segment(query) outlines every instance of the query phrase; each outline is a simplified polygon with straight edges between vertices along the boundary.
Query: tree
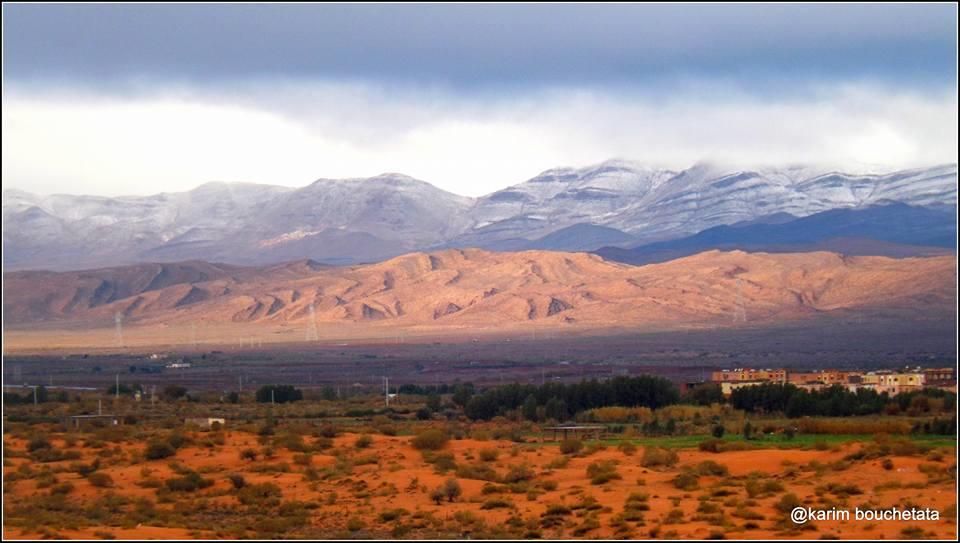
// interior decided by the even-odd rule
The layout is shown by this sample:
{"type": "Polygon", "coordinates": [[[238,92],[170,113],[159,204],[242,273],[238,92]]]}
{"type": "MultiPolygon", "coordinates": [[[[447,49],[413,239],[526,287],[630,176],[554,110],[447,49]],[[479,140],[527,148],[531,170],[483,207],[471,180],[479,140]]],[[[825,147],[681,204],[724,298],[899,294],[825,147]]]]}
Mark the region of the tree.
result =
{"type": "Polygon", "coordinates": [[[332,401],[336,400],[337,396],[336,391],[332,386],[324,386],[321,391],[321,399],[328,401],[332,401]]]}
{"type": "Polygon", "coordinates": [[[303,400],[303,394],[301,390],[297,389],[291,385],[266,385],[259,388],[256,393],[256,401],[259,403],[285,403],[303,400]]]}
{"type": "Polygon", "coordinates": [[[722,438],[725,432],[724,426],[720,424],[715,424],[712,430],[712,436],[718,439],[722,438]]]}
{"type": "Polygon", "coordinates": [[[546,403],[545,410],[545,414],[548,419],[554,419],[558,421],[563,421],[568,418],[567,405],[563,400],[553,397],[546,403]]]}
{"type": "Polygon", "coordinates": [[[676,431],[676,422],[672,417],[668,419],[664,429],[666,434],[673,435],[676,431]]]}
{"type": "Polygon", "coordinates": [[[524,401],[522,408],[522,414],[525,419],[531,421],[537,421],[538,417],[537,409],[538,405],[535,395],[529,394],[524,401]]]}
{"type": "Polygon", "coordinates": [[[162,392],[162,396],[167,400],[175,400],[183,397],[187,395],[187,390],[185,387],[178,385],[167,385],[162,392]]]}
{"type": "Polygon", "coordinates": [[[725,402],[720,385],[715,383],[704,383],[692,387],[687,393],[685,398],[687,402],[697,405],[708,406],[712,404],[725,402]]]}
{"type": "Polygon", "coordinates": [[[432,411],[432,412],[436,412],[440,410],[442,406],[441,398],[439,394],[432,393],[427,396],[426,407],[432,411]]]}
{"type": "Polygon", "coordinates": [[[239,403],[239,394],[235,391],[231,391],[227,396],[227,401],[232,404],[236,404],[239,403]]]}
{"type": "Polygon", "coordinates": [[[462,494],[462,490],[460,485],[458,481],[454,478],[450,478],[445,482],[443,486],[444,494],[449,502],[453,502],[462,494]]]}
{"type": "Polygon", "coordinates": [[[471,382],[457,385],[451,399],[454,404],[462,408],[465,407],[474,394],[474,388],[471,382]]]}
{"type": "Polygon", "coordinates": [[[748,440],[752,439],[753,429],[752,425],[748,420],[744,425],[743,429],[743,433],[744,439],[748,440]]]}

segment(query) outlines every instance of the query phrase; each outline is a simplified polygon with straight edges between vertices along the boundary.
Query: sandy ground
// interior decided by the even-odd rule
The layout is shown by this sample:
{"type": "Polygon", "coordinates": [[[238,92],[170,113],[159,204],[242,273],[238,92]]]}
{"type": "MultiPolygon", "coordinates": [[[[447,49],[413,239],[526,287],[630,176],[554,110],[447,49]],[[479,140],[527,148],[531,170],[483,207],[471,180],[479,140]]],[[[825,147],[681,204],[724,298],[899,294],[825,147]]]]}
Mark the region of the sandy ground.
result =
{"type": "MultiPolygon", "coordinates": [[[[228,431],[226,444],[215,451],[189,446],[178,450],[175,459],[216,481],[213,487],[195,492],[195,496],[211,495],[211,502],[238,503],[226,474],[243,473],[248,483],[271,482],[281,487],[284,500],[299,500],[321,504],[311,512],[311,526],[335,534],[352,517],[362,518],[369,534],[389,537],[393,523],[379,520],[379,512],[396,508],[430,512],[449,523],[459,511],[471,511],[491,526],[503,524],[513,515],[538,520],[551,504],[575,505],[588,495],[601,505],[593,514],[600,525],[576,536],[573,531],[584,521],[574,511],[560,528],[543,528],[544,538],[623,538],[611,524],[633,492],[649,495],[643,524],[629,523],[631,538],[649,538],[654,528],[659,538],[706,538],[719,531],[731,539],[901,538],[901,531],[908,526],[920,526],[926,538],[955,539],[956,490],[955,479],[929,484],[919,465],[937,463],[923,457],[890,457],[895,467],[887,471],[878,459],[855,463],[846,469],[817,472],[801,469],[791,476],[786,471],[815,462],[829,465],[862,446],[854,442],[833,450],[759,450],[713,453],[687,449],[679,451],[679,464],[670,468],[643,468],[643,444],[630,456],[612,447],[587,455],[571,457],[566,466],[549,470],[548,465],[562,455],[555,444],[517,446],[506,441],[451,440],[445,448],[461,466],[479,464],[478,450],[496,448],[500,454],[490,465],[502,476],[513,466],[528,464],[536,474],[534,481],[554,480],[557,487],[531,499],[526,493],[482,495],[486,481],[458,478],[464,494],[455,502],[436,505],[428,494],[453,474],[438,474],[410,444],[410,436],[374,436],[371,448],[355,450],[356,435],[337,436],[334,446],[356,457],[374,455],[377,462],[355,467],[352,473],[333,481],[305,482],[302,467],[293,463],[293,452],[277,447],[274,460],[241,461],[239,451],[249,447],[260,450],[256,435],[228,431]],[[818,501],[817,488],[831,483],[856,485],[863,493],[851,496],[837,508],[910,506],[929,507],[942,511],[940,521],[912,522],[817,521],[814,530],[784,532],[778,525],[781,515],[774,506],[787,491],[814,509],[828,507],[818,501]],[[672,481],[680,470],[709,459],[728,467],[731,478],[762,471],[762,480],[778,480],[786,490],[755,499],[748,508],[764,517],[750,522],[734,515],[737,506],[724,502],[748,499],[743,485],[726,487],[732,494],[709,501],[725,512],[725,528],[696,518],[701,496],[709,496],[723,477],[701,476],[697,490],[677,490],[672,481]],[[615,460],[620,478],[601,485],[592,485],[586,473],[588,464],[605,460],[615,460]],[[260,462],[289,462],[290,473],[253,473],[250,468],[260,462]],[[513,508],[480,509],[484,502],[497,496],[513,503],[513,508]],[[895,480],[905,486],[915,483],[915,488],[875,489],[877,485],[895,480]],[[675,508],[684,512],[680,522],[665,523],[666,515],[675,508]],[[331,491],[338,495],[334,504],[326,504],[331,491]]],[[[219,536],[215,533],[171,527],[141,525],[134,528],[108,526],[56,531],[68,538],[101,538],[106,531],[118,539],[184,539],[219,536]]],[[[155,498],[156,490],[135,485],[143,478],[142,467],[148,466],[160,480],[173,476],[168,459],[102,468],[116,483],[110,491],[126,496],[155,498]]],[[[69,500],[90,501],[108,490],[94,487],[76,473],[57,474],[75,485],[69,500]]],[[[5,507],[48,491],[36,488],[35,480],[20,480],[5,495],[5,507]]],[[[36,531],[8,528],[5,522],[4,538],[37,538],[36,531]]],[[[319,470],[336,462],[332,455],[317,453],[312,465],[319,470]]],[[[939,464],[944,472],[956,469],[951,450],[939,464]]],[[[5,446],[13,450],[22,449],[26,444],[5,435],[5,446]]],[[[26,458],[10,458],[4,474],[13,472],[26,458]]],[[[89,461],[93,451],[75,445],[89,461]]],[[[143,444],[124,444],[125,449],[141,449],[143,444]]]]}

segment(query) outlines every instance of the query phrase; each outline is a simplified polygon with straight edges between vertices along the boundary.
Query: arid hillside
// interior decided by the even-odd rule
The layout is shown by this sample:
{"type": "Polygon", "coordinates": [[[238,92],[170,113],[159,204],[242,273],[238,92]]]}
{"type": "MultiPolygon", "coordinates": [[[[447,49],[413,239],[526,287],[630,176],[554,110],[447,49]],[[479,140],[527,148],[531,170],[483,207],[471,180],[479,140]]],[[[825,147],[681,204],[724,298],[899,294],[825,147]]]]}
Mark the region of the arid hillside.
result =
{"type": "Polygon", "coordinates": [[[308,260],[267,267],[241,267],[195,262],[141,265],[74,272],[18,272],[5,274],[5,327],[16,329],[47,328],[58,323],[94,328],[111,328],[118,314],[125,327],[203,323],[213,325],[248,324],[367,324],[381,328],[506,327],[528,323],[598,328],[648,324],[668,327],[700,323],[719,325],[741,322],[762,323],[796,319],[837,310],[892,311],[929,316],[949,315],[954,305],[954,258],[950,256],[922,258],[849,257],[827,252],[780,254],[711,251],[655,265],[633,266],[609,262],[590,254],[537,251],[502,253],[477,250],[451,250],[427,254],[413,253],[375,264],[349,267],[327,267],[308,260]]]}

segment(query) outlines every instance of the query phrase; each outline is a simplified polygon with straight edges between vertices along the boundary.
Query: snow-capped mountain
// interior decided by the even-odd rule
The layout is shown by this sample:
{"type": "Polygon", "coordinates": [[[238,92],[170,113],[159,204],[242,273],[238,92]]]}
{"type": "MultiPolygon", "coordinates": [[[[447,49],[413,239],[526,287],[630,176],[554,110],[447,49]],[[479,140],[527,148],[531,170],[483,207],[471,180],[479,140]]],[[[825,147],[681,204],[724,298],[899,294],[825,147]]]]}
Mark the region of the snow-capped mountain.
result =
{"type": "Polygon", "coordinates": [[[599,245],[646,243],[683,237],[717,226],[752,220],[782,212],[799,218],[830,209],[860,208],[891,201],[918,206],[955,206],[957,202],[957,168],[955,164],[881,174],[847,173],[809,166],[736,170],[703,163],[679,172],[617,159],[582,169],[564,168],[548,170],[530,180],[476,199],[459,196],[403,175],[389,173],[368,179],[320,180],[299,189],[258,184],[208,183],[188,192],[117,198],[62,195],[40,196],[13,189],[3,192],[3,252],[6,269],[74,269],[149,261],[209,260],[243,264],[259,264],[304,258],[334,263],[352,263],[379,260],[411,251],[447,247],[524,248],[546,243],[557,249],[586,250],[574,233],[589,231],[599,245]]]}

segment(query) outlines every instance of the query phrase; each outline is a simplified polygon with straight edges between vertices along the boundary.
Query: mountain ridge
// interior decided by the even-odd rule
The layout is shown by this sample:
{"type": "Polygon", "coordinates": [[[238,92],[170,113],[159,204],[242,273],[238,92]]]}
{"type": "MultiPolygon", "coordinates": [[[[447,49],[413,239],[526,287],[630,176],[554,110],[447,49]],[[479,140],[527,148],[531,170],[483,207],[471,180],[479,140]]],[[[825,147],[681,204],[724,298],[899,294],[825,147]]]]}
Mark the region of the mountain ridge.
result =
{"type": "MultiPolygon", "coordinates": [[[[805,216],[830,209],[863,207],[897,201],[917,206],[956,205],[957,175],[955,163],[880,174],[843,174],[828,168],[803,166],[730,170],[704,162],[679,172],[622,160],[612,160],[584,168],[553,168],[531,179],[478,198],[459,196],[403,174],[387,173],[370,178],[320,179],[300,188],[244,183],[209,182],[187,192],[117,197],[55,195],[39,196],[15,189],[4,189],[3,214],[4,265],[8,269],[40,268],[62,270],[93,266],[130,264],[146,260],[178,261],[197,258],[252,265],[306,258],[337,264],[377,261],[413,251],[469,247],[497,249],[528,246],[559,231],[582,224],[622,231],[624,243],[649,243],[684,237],[716,226],[756,219],[777,213],[805,216]]],[[[568,244],[552,244],[549,249],[593,250],[567,235],[568,244]]]]}

